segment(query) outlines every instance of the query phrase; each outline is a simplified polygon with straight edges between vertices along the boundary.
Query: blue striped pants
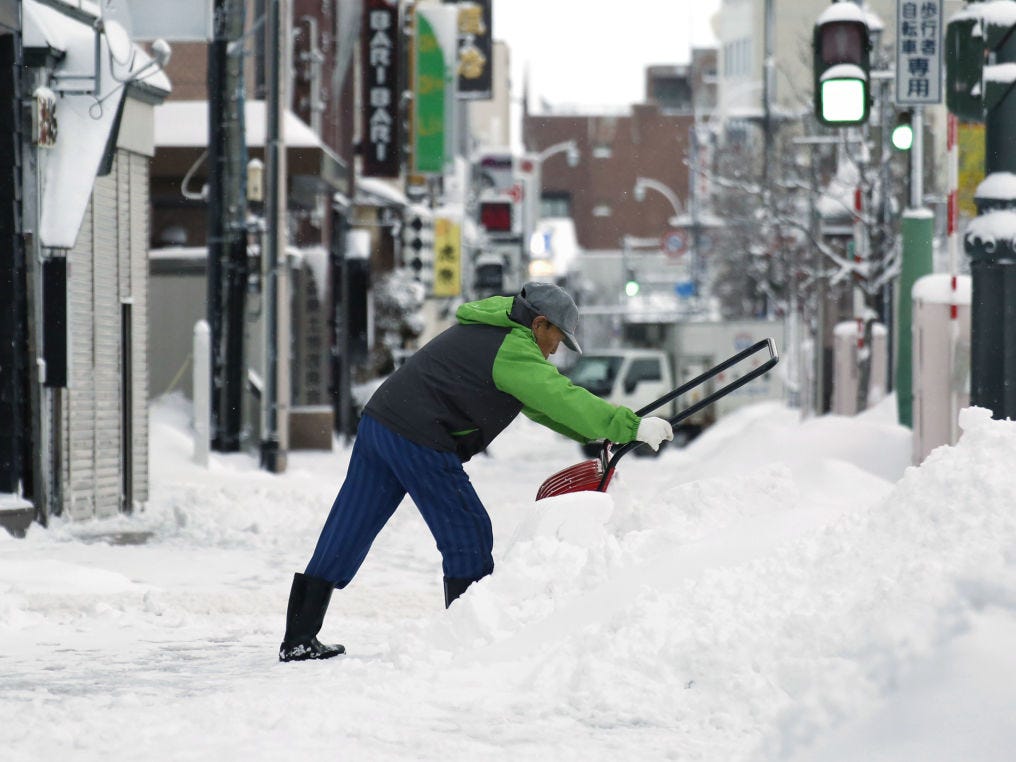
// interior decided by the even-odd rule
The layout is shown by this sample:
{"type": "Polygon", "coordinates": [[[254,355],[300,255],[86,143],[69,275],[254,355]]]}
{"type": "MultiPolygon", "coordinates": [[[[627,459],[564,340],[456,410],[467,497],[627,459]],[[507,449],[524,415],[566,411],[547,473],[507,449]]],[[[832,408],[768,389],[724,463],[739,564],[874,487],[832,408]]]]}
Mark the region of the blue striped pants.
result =
{"type": "Polygon", "coordinates": [[[331,580],[337,588],[343,588],[351,581],[361,565],[375,538],[407,493],[411,496],[433,536],[443,559],[443,572],[446,577],[477,580],[493,571],[491,521],[456,455],[416,444],[365,414],[360,422],[345,480],[334,502],[306,571],[307,575],[331,580]]]}

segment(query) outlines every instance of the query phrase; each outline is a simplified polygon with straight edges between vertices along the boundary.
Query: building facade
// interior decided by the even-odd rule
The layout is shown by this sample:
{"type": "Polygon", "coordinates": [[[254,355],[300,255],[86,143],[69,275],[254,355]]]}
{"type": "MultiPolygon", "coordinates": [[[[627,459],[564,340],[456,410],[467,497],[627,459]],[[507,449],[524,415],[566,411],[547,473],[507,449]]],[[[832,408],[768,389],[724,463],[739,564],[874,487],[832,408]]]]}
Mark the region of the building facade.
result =
{"type": "Polygon", "coordinates": [[[0,524],[17,534],[30,522],[60,515],[78,519],[132,511],[148,498],[147,372],[148,365],[147,252],[149,217],[148,163],[153,152],[152,111],[171,89],[157,61],[132,44],[112,16],[97,24],[98,8],[49,0],[25,0],[17,7],[19,26],[0,32],[3,77],[0,92],[6,142],[0,165],[9,199],[3,219],[4,250],[0,300],[7,305],[0,328],[5,350],[0,427],[5,432],[0,457],[0,524]]]}
{"type": "Polygon", "coordinates": [[[535,154],[562,141],[575,140],[581,160],[571,167],[562,155],[549,157],[542,167],[541,209],[543,217],[572,217],[580,246],[587,251],[618,251],[625,236],[662,239],[671,227],[670,219],[687,211],[692,189],[689,167],[694,124],[709,115],[714,98],[715,51],[708,49],[695,50],[691,65],[650,67],[647,71],[645,103],[635,104],[626,114],[593,114],[525,113],[521,124],[525,150],[535,154]],[[663,193],[649,193],[641,201],[633,191],[639,177],[649,178],[670,189],[681,207],[677,208],[663,193]]]}

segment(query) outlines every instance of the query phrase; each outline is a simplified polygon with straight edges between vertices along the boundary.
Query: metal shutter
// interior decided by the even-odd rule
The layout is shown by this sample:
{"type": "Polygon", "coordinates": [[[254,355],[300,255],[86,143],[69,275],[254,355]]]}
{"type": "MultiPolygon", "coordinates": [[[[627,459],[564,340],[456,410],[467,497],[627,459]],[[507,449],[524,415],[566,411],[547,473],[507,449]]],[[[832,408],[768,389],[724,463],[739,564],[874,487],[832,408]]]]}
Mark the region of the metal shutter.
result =
{"type": "Polygon", "coordinates": [[[121,509],[124,492],[124,443],[130,449],[130,496],[136,503],[148,500],[148,298],[148,158],[120,150],[116,155],[110,175],[98,178],[75,247],[69,253],[70,274],[68,291],[71,370],[63,407],[63,506],[66,516],[76,519],[116,515],[121,509]],[[122,328],[124,314],[130,314],[130,362],[130,418],[131,442],[123,443],[122,328]],[[129,312],[122,312],[124,302],[132,304],[129,312]]]}
{"type": "Polygon", "coordinates": [[[90,202],[74,247],[68,254],[68,322],[70,367],[68,388],[63,396],[63,510],[65,515],[74,518],[88,518],[94,515],[94,494],[95,398],[92,377],[94,354],[92,330],[93,278],[93,210],[90,202]]]}
{"type": "Polygon", "coordinates": [[[95,391],[95,437],[94,456],[95,478],[95,515],[108,516],[118,513],[120,508],[121,481],[120,348],[121,317],[119,293],[119,227],[129,223],[119,215],[117,178],[119,161],[117,158],[110,175],[97,178],[93,194],[93,304],[94,360],[92,377],[95,391]]]}
{"type": "Polygon", "coordinates": [[[130,247],[131,296],[133,300],[132,352],[133,416],[133,499],[138,502],[146,502],[149,496],[148,399],[149,395],[148,326],[148,305],[149,271],[148,261],[149,233],[149,160],[146,156],[131,153],[129,157],[130,247]]]}

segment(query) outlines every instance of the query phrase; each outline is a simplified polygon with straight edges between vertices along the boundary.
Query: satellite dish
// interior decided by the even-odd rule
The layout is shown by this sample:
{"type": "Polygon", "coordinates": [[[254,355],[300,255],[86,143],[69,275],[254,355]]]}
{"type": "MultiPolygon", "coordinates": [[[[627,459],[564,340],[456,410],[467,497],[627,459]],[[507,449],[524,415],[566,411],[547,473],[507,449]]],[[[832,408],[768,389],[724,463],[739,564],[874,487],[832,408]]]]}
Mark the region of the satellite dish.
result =
{"type": "Polygon", "coordinates": [[[130,61],[133,48],[130,38],[124,27],[117,22],[108,20],[103,23],[103,28],[111,56],[114,61],[121,65],[127,65],[130,61]]]}
{"type": "Polygon", "coordinates": [[[170,60],[172,51],[170,45],[164,39],[160,38],[153,41],[151,48],[152,53],[157,66],[164,69],[170,60]]]}

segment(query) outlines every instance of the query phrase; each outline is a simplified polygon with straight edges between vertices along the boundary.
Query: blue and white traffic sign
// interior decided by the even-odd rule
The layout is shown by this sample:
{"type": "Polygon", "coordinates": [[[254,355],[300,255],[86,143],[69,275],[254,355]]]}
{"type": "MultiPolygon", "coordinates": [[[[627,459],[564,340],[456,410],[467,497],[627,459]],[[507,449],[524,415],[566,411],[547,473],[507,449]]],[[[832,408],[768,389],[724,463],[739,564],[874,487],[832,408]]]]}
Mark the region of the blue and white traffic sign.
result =
{"type": "Polygon", "coordinates": [[[665,254],[672,257],[677,257],[687,252],[689,240],[686,231],[680,230],[670,230],[665,233],[661,240],[661,247],[665,254]]]}

